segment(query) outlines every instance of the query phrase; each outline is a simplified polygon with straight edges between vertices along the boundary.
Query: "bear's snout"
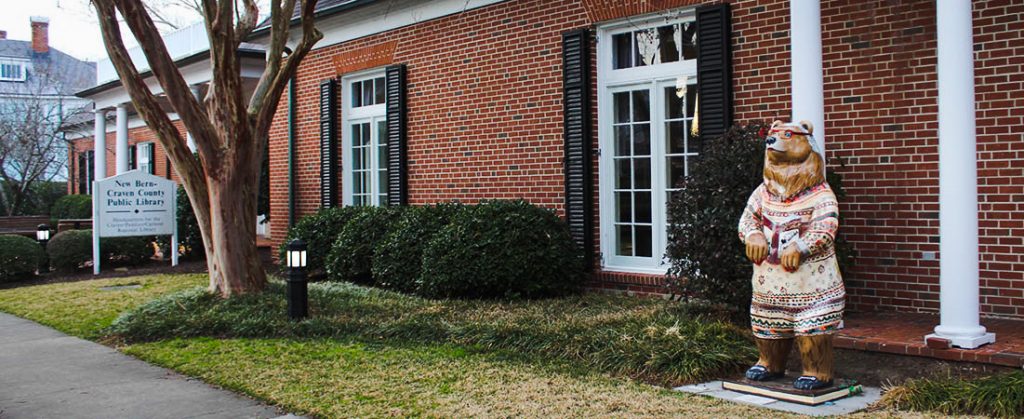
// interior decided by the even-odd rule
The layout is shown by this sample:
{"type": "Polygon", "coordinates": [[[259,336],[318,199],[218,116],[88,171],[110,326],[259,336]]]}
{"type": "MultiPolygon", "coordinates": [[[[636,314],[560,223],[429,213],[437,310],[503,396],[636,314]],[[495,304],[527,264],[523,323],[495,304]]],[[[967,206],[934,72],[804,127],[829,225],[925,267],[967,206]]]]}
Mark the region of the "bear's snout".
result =
{"type": "Polygon", "coordinates": [[[765,141],[766,146],[772,146],[778,140],[773,136],[769,136],[771,137],[767,137],[765,141]]]}

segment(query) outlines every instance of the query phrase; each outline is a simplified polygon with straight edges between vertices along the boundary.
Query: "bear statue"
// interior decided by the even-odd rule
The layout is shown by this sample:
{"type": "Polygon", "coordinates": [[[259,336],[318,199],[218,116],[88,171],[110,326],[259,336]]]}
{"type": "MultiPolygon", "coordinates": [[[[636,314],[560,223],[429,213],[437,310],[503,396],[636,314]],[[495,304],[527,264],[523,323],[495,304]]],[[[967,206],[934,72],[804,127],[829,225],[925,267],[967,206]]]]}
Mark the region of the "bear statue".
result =
{"type": "Polygon", "coordinates": [[[815,390],[831,386],[833,381],[833,335],[841,326],[845,301],[845,290],[835,253],[834,242],[839,225],[838,200],[825,179],[825,160],[813,135],[813,126],[810,122],[788,123],[775,121],[767,134],[762,184],[751,194],[738,226],[740,238],[746,246],[746,255],[753,264],[751,316],[751,325],[760,354],[758,362],[745,373],[748,380],[763,381],[784,377],[787,358],[795,342],[801,357],[803,372],[792,386],[802,390],[815,390]]]}

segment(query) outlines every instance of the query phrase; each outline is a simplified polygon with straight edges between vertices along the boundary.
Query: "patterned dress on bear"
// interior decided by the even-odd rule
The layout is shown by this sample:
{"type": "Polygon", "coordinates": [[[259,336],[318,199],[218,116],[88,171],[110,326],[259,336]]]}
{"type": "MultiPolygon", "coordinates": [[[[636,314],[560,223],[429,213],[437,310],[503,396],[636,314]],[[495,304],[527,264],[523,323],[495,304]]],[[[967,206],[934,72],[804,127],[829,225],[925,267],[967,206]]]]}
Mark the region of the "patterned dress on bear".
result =
{"type": "Polygon", "coordinates": [[[754,232],[762,232],[769,244],[769,256],[764,262],[754,265],[752,302],[751,307],[752,328],[755,336],[764,339],[779,339],[833,333],[840,327],[845,303],[845,290],[835,254],[834,240],[838,227],[838,202],[829,185],[824,182],[787,198],[781,198],[770,193],[763,183],[751,194],[739,224],[739,237],[744,241],[754,232]],[[796,246],[802,255],[800,267],[794,272],[787,271],[781,264],[779,255],[790,246],[796,246]]]}

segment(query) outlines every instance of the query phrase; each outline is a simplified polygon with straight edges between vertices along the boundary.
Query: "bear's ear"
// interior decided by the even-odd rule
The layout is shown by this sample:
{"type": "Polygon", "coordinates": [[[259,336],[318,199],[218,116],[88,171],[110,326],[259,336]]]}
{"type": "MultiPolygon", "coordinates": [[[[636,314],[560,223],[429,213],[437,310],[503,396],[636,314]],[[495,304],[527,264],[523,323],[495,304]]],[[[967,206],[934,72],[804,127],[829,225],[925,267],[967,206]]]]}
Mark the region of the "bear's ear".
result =
{"type": "Polygon", "coordinates": [[[780,120],[775,120],[771,126],[771,129],[774,129],[783,124],[784,123],[780,120]]]}
{"type": "Polygon", "coordinates": [[[813,134],[813,125],[810,121],[804,120],[800,120],[799,125],[809,134],[813,134]]]}

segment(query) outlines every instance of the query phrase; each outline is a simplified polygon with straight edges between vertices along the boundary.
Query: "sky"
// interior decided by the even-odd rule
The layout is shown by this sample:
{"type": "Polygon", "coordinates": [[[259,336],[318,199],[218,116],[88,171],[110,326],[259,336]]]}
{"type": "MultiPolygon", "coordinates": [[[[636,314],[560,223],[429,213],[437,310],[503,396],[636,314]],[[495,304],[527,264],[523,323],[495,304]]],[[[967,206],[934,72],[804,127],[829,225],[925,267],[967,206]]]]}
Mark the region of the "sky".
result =
{"type": "MultiPolygon", "coordinates": [[[[30,16],[43,16],[50,18],[49,31],[49,41],[51,46],[77,58],[93,61],[106,56],[98,24],[88,0],[0,0],[0,30],[7,31],[7,39],[31,41],[30,16]]],[[[188,19],[186,12],[171,10],[175,18],[188,19]]],[[[125,43],[129,48],[135,44],[134,40],[126,39],[125,43]]],[[[121,31],[128,37],[126,31],[121,31]]]]}

